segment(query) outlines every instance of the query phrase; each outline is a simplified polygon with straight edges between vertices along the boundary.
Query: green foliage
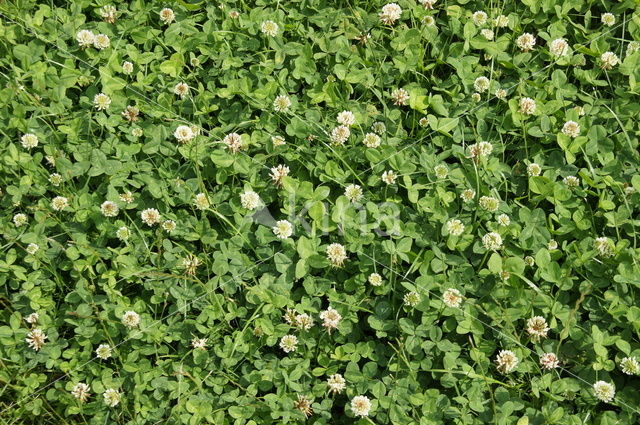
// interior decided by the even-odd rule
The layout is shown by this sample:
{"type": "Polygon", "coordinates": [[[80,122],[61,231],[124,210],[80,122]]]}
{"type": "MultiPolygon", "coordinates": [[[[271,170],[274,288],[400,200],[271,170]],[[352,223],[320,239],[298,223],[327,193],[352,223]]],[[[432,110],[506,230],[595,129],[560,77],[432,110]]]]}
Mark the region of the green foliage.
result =
{"type": "Polygon", "coordinates": [[[534,1],[488,3],[400,0],[400,17],[382,2],[314,0],[271,2],[144,1],[114,2],[115,12],[101,1],[45,2],[0,1],[0,148],[0,291],[0,420],[9,424],[196,424],[243,425],[296,423],[329,424],[635,424],[639,422],[640,312],[634,292],[640,290],[640,167],[639,141],[640,20],[636,2],[534,1]],[[615,385],[613,398],[596,390],[598,381],[615,385]],[[535,46],[527,46],[524,32],[535,36],[535,46]],[[328,383],[339,374],[346,387],[328,383]]]}

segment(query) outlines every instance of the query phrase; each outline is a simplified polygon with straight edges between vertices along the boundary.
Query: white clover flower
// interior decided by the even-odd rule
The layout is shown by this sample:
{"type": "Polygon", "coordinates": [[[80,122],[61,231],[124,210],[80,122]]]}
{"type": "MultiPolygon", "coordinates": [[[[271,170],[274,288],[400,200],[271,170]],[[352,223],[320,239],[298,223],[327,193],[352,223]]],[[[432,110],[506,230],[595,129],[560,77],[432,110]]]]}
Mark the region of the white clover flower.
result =
{"type": "Polygon", "coordinates": [[[276,167],[271,168],[270,171],[271,171],[270,176],[271,177],[273,182],[277,185],[282,185],[283,178],[287,176],[289,173],[289,167],[281,164],[276,167]]]}
{"type": "Polygon", "coordinates": [[[466,189],[461,192],[460,197],[463,201],[463,202],[467,203],[471,201],[475,198],[476,194],[475,190],[471,189],[466,189]]]}
{"type": "Polygon", "coordinates": [[[528,175],[534,177],[534,176],[538,176],[541,174],[542,170],[541,166],[536,163],[532,163],[527,166],[527,171],[528,175]]]}
{"type": "Polygon", "coordinates": [[[426,127],[429,123],[428,117],[422,117],[418,122],[421,127],[426,127]]]}
{"type": "Polygon", "coordinates": [[[372,406],[369,398],[363,395],[359,395],[354,397],[351,401],[350,406],[352,411],[355,416],[360,417],[366,417],[369,413],[372,406]]]}
{"type": "Polygon", "coordinates": [[[547,247],[550,250],[555,250],[558,248],[558,244],[556,240],[552,239],[548,242],[547,247]]]}
{"type": "Polygon", "coordinates": [[[515,353],[509,350],[501,350],[497,356],[495,360],[497,367],[498,371],[504,374],[511,372],[518,366],[519,360],[515,354],[515,353]]]}
{"type": "Polygon", "coordinates": [[[459,308],[462,303],[463,299],[462,295],[458,289],[452,288],[448,288],[444,293],[442,298],[445,305],[452,308],[459,308]]]}
{"type": "Polygon", "coordinates": [[[498,89],[497,91],[496,89],[495,96],[496,98],[501,100],[505,99],[507,94],[506,90],[502,89],[498,89]]]}
{"type": "Polygon", "coordinates": [[[21,144],[24,148],[29,149],[30,149],[34,148],[38,146],[39,141],[38,137],[34,134],[30,133],[25,133],[21,138],[21,144]]]}
{"type": "Polygon", "coordinates": [[[404,295],[403,300],[403,301],[405,305],[410,307],[414,307],[420,302],[421,298],[419,294],[415,291],[411,291],[404,295]]]}
{"type": "Polygon", "coordinates": [[[93,100],[93,104],[96,109],[100,111],[108,109],[111,103],[111,98],[105,94],[104,93],[100,93],[95,95],[93,100]]]}
{"type": "Polygon", "coordinates": [[[13,222],[16,227],[20,227],[24,225],[28,222],[28,219],[26,215],[22,213],[17,213],[19,214],[15,214],[13,218],[13,222]]]}
{"type": "Polygon", "coordinates": [[[500,214],[497,218],[497,222],[502,226],[509,226],[510,224],[510,217],[506,214],[500,214]]]}
{"type": "Polygon", "coordinates": [[[333,266],[340,267],[342,266],[344,262],[347,258],[346,250],[343,245],[336,243],[331,243],[326,249],[327,258],[329,259],[333,266]]]}
{"type": "Polygon", "coordinates": [[[627,46],[626,52],[626,56],[632,55],[634,53],[640,50],[640,42],[636,41],[631,41],[627,46]]]}
{"type": "Polygon", "coordinates": [[[577,122],[573,121],[568,121],[563,125],[562,132],[562,133],[570,137],[574,138],[579,136],[581,131],[580,126],[577,122]]]}
{"type": "Polygon", "coordinates": [[[494,19],[493,23],[495,27],[502,28],[507,27],[509,23],[509,18],[504,15],[500,15],[494,19]]]}
{"type": "Polygon", "coordinates": [[[482,196],[479,200],[479,204],[481,208],[490,212],[495,212],[499,207],[499,202],[500,202],[497,198],[488,196],[482,196]]]}
{"type": "Polygon", "coordinates": [[[119,240],[124,241],[125,241],[130,237],[130,233],[129,229],[125,226],[121,226],[116,232],[116,236],[119,240]]]}
{"type": "Polygon", "coordinates": [[[76,39],[80,47],[85,48],[93,45],[95,38],[95,36],[93,32],[89,30],[80,30],[76,35],[76,39]]]}
{"type": "Polygon", "coordinates": [[[614,385],[607,382],[601,380],[594,383],[593,388],[596,398],[604,402],[610,402],[614,399],[615,393],[615,389],[614,385]]]}
{"type": "Polygon", "coordinates": [[[574,109],[578,114],[580,116],[584,116],[586,112],[583,106],[575,106],[574,109]]]}
{"type": "Polygon", "coordinates": [[[342,125],[336,127],[331,131],[330,138],[332,145],[343,145],[349,138],[351,133],[349,127],[342,125]]]}
{"type": "Polygon", "coordinates": [[[526,330],[531,337],[532,341],[537,342],[541,339],[547,337],[547,334],[550,329],[544,317],[540,316],[535,316],[527,320],[527,326],[526,330]]]}
{"type": "Polygon", "coordinates": [[[434,172],[437,178],[439,179],[443,179],[447,178],[449,172],[448,167],[444,164],[439,164],[434,167],[434,172]]]}
{"type": "Polygon", "coordinates": [[[200,338],[194,337],[191,342],[192,349],[193,348],[199,350],[206,350],[208,339],[206,338],[200,338]]]}
{"type": "Polygon", "coordinates": [[[380,274],[376,273],[371,273],[368,277],[368,282],[373,286],[381,286],[382,284],[382,277],[380,274]]]}
{"type": "Polygon", "coordinates": [[[363,192],[362,188],[358,185],[354,184],[349,184],[345,189],[344,195],[353,203],[357,202],[361,200],[363,196],[363,192]]]}
{"type": "Polygon", "coordinates": [[[321,312],[319,316],[323,322],[322,326],[326,328],[329,333],[330,333],[332,329],[336,329],[341,321],[342,317],[337,310],[333,309],[332,307],[328,307],[327,310],[321,312]]]}
{"type": "Polygon", "coordinates": [[[493,150],[493,145],[489,142],[483,141],[478,143],[479,156],[483,157],[487,157],[491,154],[493,150]]]}
{"type": "Polygon", "coordinates": [[[275,99],[273,103],[273,107],[276,112],[287,112],[291,105],[292,104],[290,99],[289,96],[284,95],[280,95],[275,98],[275,99]]]}
{"type": "Polygon", "coordinates": [[[346,381],[341,374],[332,374],[327,380],[328,387],[330,392],[334,394],[340,394],[346,387],[346,381]]]}
{"type": "Polygon", "coordinates": [[[465,227],[461,220],[457,219],[451,219],[453,220],[449,220],[446,224],[447,232],[452,235],[456,236],[460,236],[464,231],[465,227]]]}
{"type": "Polygon", "coordinates": [[[143,134],[143,130],[140,128],[135,128],[131,130],[131,134],[135,137],[141,137],[143,134]]]}
{"type": "Polygon", "coordinates": [[[379,12],[380,21],[385,25],[391,25],[395,24],[395,22],[401,18],[402,10],[398,4],[394,3],[389,3],[382,7],[380,14],[379,12]]]}
{"type": "Polygon", "coordinates": [[[489,89],[490,84],[490,80],[486,77],[483,76],[476,78],[474,82],[474,87],[478,92],[482,93],[489,89]]]}
{"type": "Polygon", "coordinates": [[[282,239],[287,239],[292,235],[293,231],[293,226],[289,221],[285,220],[276,221],[276,225],[271,229],[277,238],[282,239]]]}
{"type": "Polygon", "coordinates": [[[615,252],[615,244],[610,238],[606,237],[599,237],[595,239],[594,244],[595,249],[597,250],[599,255],[606,258],[614,256],[615,252]]]}
{"type": "Polygon", "coordinates": [[[30,348],[31,348],[35,351],[39,351],[43,346],[45,344],[45,340],[49,337],[39,328],[35,328],[28,332],[25,340],[28,344],[30,348]]]}
{"type": "Polygon", "coordinates": [[[471,158],[485,158],[491,154],[493,150],[493,145],[488,142],[484,141],[469,146],[469,152],[471,158]]]}
{"type": "Polygon", "coordinates": [[[535,261],[533,257],[531,256],[528,256],[524,257],[524,262],[525,262],[527,266],[532,267],[535,265],[535,261]]]}
{"type": "Polygon", "coordinates": [[[190,254],[185,257],[182,260],[181,266],[185,269],[185,273],[188,275],[195,275],[197,270],[201,263],[199,258],[192,254],[190,254]]]}
{"type": "Polygon", "coordinates": [[[436,24],[436,20],[433,16],[429,15],[426,15],[426,16],[422,18],[422,23],[429,27],[434,27],[436,24]]]}
{"type": "Polygon", "coordinates": [[[377,134],[373,133],[366,133],[363,139],[363,142],[367,147],[372,148],[376,148],[380,146],[381,140],[381,139],[377,134]]]}
{"type": "Polygon", "coordinates": [[[614,25],[616,22],[616,17],[611,13],[605,13],[601,15],[601,22],[605,25],[610,27],[614,25]]]}
{"type": "Polygon", "coordinates": [[[381,177],[382,180],[385,184],[390,185],[395,183],[397,176],[397,174],[392,170],[386,170],[388,171],[384,171],[381,177]]]}
{"type": "Polygon", "coordinates": [[[487,23],[488,15],[483,11],[477,11],[473,13],[472,18],[473,21],[476,26],[482,26],[486,24],[487,23]]]}
{"type": "Polygon", "coordinates": [[[57,187],[58,186],[62,183],[63,180],[61,175],[57,173],[51,173],[49,177],[49,182],[53,183],[51,184],[57,187]]]}
{"type": "Polygon", "coordinates": [[[162,229],[169,233],[173,232],[176,228],[177,226],[176,222],[172,220],[164,220],[162,223],[162,229]]]}
{"type": "Polygon", "coordinates": [[[115,202],[110,201],[106,201],[101,204],[100,210],[101,209],[102,216],[109,217],[114,217],[118,215],[119,209],[119,208],[115,202]]]}
{"type": "Polygon", "coordinates": [[[186,83],[182,82],[180,82],[175,85],[173,89],[173,93],[177,95],[182,99],[183,98],[189,94],[189,87],[186,83]]]}
{"type": "Polygon", "coordinates": [[[566,40],[562,38],[558,38],[553,40],[549,45],[549,50],[553,56],[558,57],[565,56],[568,52],[569,46],[566,40]]]}
{"type": "Polygon", "coordinates": [[[286,335],[281,338],[281,339],[279,344],[281,349],[287,353],[293,352],[296,351],[297,347],[298,341],[297,337],[294,335],[286,335]]]}
{"type": "Polygon", "coordinates": [[[543,369],[548,370],[554,369],[558,367],[560,362],[556,355],[557,354],[551,353],[550,352],[542,355],[539,360],[540,361],[540,365],[543,369]]]}
{"type": "Polygon", "coordinates": [[[103,394],[104,401],[106,405],[110,407],[114,407],[118,405],[120,403],[121,397],[121,393],[117,391],[119,390],[113,389],[107,389],[103,394]]]}
{"type": "Polygon", "coordinates": [[[292,326],[295,326],[297,319],[297,312],[292,309],[288,308],[283,316],[283,318],[286,323],[292,326]]]}
{"type": "Polygon", "coordinates": [[[531,51],[534,47],[536,43],[536,39],[532,34],[528,33],[523,33],[523,34],[519,36],[516,40],[516,44],[520,50],[526,52],[531,51]]]}
{"type": "Polygon", "coordinates": [[[432,10],[434,5],[438,0],[419,0],[419,2],[425,9],[432,10]]]}
{"type": "Polygon", "coordinates": [[[609,51],[604,53],[600,56],[601,64],[602,69],[608,70],[611,69],[619,63],[619,59],[617,55],[614,53],[609,51]]]}
{"type": "Polygon", "coordinates": [[[348,127],[352,126],[356,123],[356,119],[354,114],[350,111],[344,110],[337,115],[337,120],[341,125],[348,126],[348,127]]]}
{"type": "Polygon", "coordinates": [[[533,115],[536,111],[537,106],[535,100],[528,97],[524,97],[520,99],[519,104],[519,112],[525,115],[533,115]]]}
{"type": "Polygon", "coordinates": [[[171,24],[175,19],[175,14],[173,10],[169,8],[164,8],[159,12],[161,22],[167,25],[171,24]]]}
{"type": "Polygon", "coordinates": [[[95,351],[97,357],[101,359],[105,360],[111,357],[112,355],[112,349],[110,345],[106,344],[100,344],[95,351]]]}
{"type": "MultiPolygon", "coordinates": [[[[371,127],[372,131],[377,134],[380,135],[384,134],[386,131],[386,125],[382,122],[376,121],[378,122],[374,122],[371,127]]],[[[376,147],[378,146],[374,146],[372,147],[376,147]]]]}
{"type": "Polygon", "coordinates": [[[409,92],[402,88],[398,88],[400,89],[395,89],[391,94],[392,102],[393,100],[394,105],[401,106],[405,106],[407,105],[410,98],[409,92]]]}
{"type": "Polygon", "coordinates": [[[86,384],[81,382],[76,384],[73,388],[71,392],[72,395],[81,402],[84,402],[89,398],[90,394],[90,387],[86,384]]]}
{"type": "Polygon", "coordinates": [[[144,210],[141,212],[141,218],[143,222],[149,226],[152,226],[160,222],[161,218],[161,215],[157,209],[153,208],[149,208],[144,210]]]}
{"type": "Polygon", "coordinates": [[[133,328],[138,326],[141,320],[139,314],[138,314],[134,311],[126,311],[123,315],[121,319],[122,322],[125,326],[129,328],[133,328]]]}
{"type": "Polygon", "coordinates": [[[185,270],[186,275],[195,275],[198,267],[199,267],[201,263],[198,257],[192,254],[189,254],[189,255],[182,259],[182,266],[185,270]]]}
{"type": "Polygon", "coordinates": [[[307,396],[302,394],[297,394],[297,401],[294,402],[294,407],[305,415],[306,418],[310,417],[313,414],[312,403],[314,401],[307,396]]]}
{"type": "Polygon", "coordinates": [[[261,25],[261,29],[262,33],[269,36],[274,37],[278,34],[279,26],[274,22],[270,20],[266,20],[268,21],[264,21],[261,25]]]}
{"type": "Polygon", "coordinates": [[[256,192],[252,191],[247,191],[240,195],[240,200],[242,207],[249,210],[253,210],[259,207],[261,201],[259,196],[256,192]]]}
{"type": "Polygon", "coordinates": [[[485,249],[495,251],[502,249],[502,242],[503,244],[502,238],[498,233],[494,232],[489,232],[482,237],[482,242],[485,249]]]}
{"type": "Polygon", "coordinates": [[[640,364],[635,357],[624,357],[620,362],[620,367],[623,373],[630,375],[636,375],[640,374],[640,364]]]}
{"type": "Polygon", "coordinates": [[[100,14],[104,21],[108,23],[115,23],[117,16],[117,9],[112,5],[104,5],[100,10],[100,14]]]}
{"type": "Polygon", "coordinates": [[[39,314],[36,312],[34,312],[25,317],[25,321],[30,324],[32,324],[32,325],[37,323],[39,319],[39,314]]]}
{"type": "Polygon", "coordinates": [[[33,243],[29,243],[25,250],[30,255],[34,255],[38,252],[39,248],[40,248],[38,244],[33,243]]]}
{"type": "Polygon", "coordinates": [[[234,10],[231,10],[228,15],[231,19],[235,19],[239,18],[240,14],[238,11],[234,10]]]}
{"type": "Polygon", "coordinates": [[[481,94],[476,92],[471,95],[471,99],[475,102],[479,102],[481,99],[481,94]]]}
{"type": "Polygon", "coordinates": [[[194,132],[193,131],[190,126],[183,125],[179,125],[176,129],[174,133],[174,136],[179,143],[186,143],[192,140],[195,136],[194,132]]]}
{"type": "Polygon", "coordinates": [[[133,63],[128,61],[124,61],[122,65],[122,67],[123,73],[128,75],[132,73],[134,68],[133,65],[133,63]]]}
{"type": "Polygon", "coordinates": [[[568,176],[564,178],[563,179],[563,183],[568,186],[571,187],[576,187],[580,185],[580,179],[574,176],[568,176]]]}
{"type": "Polygon", "coordinates": [[[135,122],[139,120],[139,117],[140,111],[138,107],[132,105],[128,105],[122,112],[121,114],[123,118],[130,122],[135,122]]]}
{"type": "Polygon", "coordinates": [[[94,39],[94,47],[99,50],[107,49],[110,45],[110,40],[108,36],[104,34],[97,34],[94,39]]]}
{"type": "Polygon", "coordinates": [[[201,210],[205,210],[210,207],[210,203],[206,194],[204,193],[199,193],[195,195],[194,200],[194,204],[197,208],[201,210]]]}
{"type": "Polygon", "coordinates": [[[272,136],[271,139],[273,146],[276,147],[281,146],[286,144],[284,137],[280,136],[272,136]]]}
{"type": "Polygon", "coordinates": [[[128,191],[127,191],[124,193],[119,195],[119,199],[123,202],[127,204],[131,204],[134,200],[134,198],[132,192],[128,191]]]}
{"type": "Polygon", "coordinates": [[[314,324],[313,318],[307,314],[305,313],[301,313],[303,314],[296,315],[295,318],[294,323],[293,323],[297,329],[302,330],[308,330],[312,328],[314,324]]]}
{"type": "Polygon", "coordinates": [[[234,132],[225,136],[222,141],[226,146],[227,149],[232,153],[236,153],[240,151],[243,147],[242,138],[240,134],[234,132]]]}
{"type": "Polygon", "coordinates": [[[51,203],[51,208],[56,211],[61,211],[65,209],[69,204],[68,205],[68,200],[66,197],[58,196],[54,198],[53,199],[51,203]]]}
{"type": "Polygon", "coordinates": [[[494,39],[494,33],[492,30],[488,29],[482,29],[480,32],[480,33],[486,40],[490,41],[494,39]]]}

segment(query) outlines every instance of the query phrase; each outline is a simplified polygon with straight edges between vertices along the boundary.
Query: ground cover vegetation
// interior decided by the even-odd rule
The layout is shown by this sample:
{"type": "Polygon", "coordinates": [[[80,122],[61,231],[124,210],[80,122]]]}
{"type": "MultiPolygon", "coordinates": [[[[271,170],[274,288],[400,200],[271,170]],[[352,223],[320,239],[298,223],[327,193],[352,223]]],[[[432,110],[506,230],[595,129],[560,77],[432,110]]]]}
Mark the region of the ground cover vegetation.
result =
{"type": "Polygon", "coordinates": [[[639,171],[640,9],[635,1],[542,0],[490,1],[400,0],[396,3],[348,0],[116,2],[0,1],[0,244],[0,421],[4,424],[421,424],[636,424],[640,419],[640,326],[639,171]]]}

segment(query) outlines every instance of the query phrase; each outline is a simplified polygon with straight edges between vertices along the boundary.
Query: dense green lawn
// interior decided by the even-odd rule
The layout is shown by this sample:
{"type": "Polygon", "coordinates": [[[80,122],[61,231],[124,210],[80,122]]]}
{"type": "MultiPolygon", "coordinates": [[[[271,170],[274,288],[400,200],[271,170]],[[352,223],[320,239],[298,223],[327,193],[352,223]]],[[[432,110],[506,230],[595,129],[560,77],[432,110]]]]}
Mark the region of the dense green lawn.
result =
{"type": "Polygon", "coordinates": [[[38,424],[153,425],[387,424],[634,425],[640,421],[640,247],[640,152],[640,7],[633,1],[550,0],[492,1],[401,0],[396,3],[350,0],[129,1],[125,2],[4,0],[0,10],[0,425],[38,424]]]}

